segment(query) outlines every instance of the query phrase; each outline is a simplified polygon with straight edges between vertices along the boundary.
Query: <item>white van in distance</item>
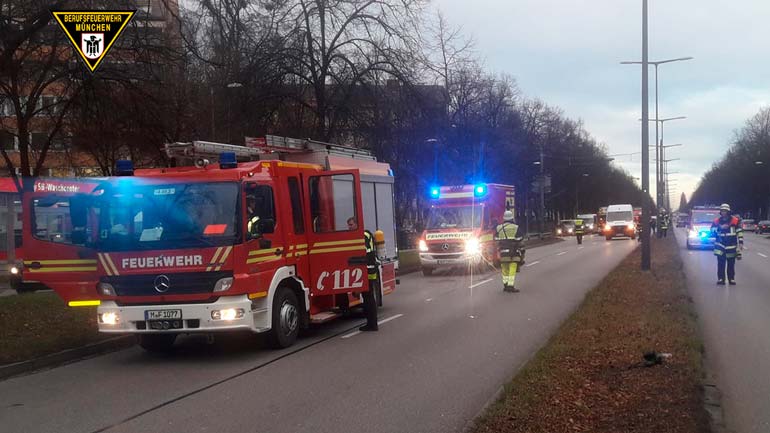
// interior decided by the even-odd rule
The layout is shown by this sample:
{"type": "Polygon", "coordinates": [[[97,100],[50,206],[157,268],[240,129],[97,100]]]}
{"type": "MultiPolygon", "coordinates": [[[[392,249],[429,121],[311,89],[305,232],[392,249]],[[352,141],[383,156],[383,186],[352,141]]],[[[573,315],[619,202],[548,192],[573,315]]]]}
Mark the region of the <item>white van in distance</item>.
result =
{"type": "Polygon", "coordinates": [[[607,241],[612,239],[617,236],[625,236],[635,240],[636,236],[635,226],[633,216],[633,208],[631,204],[618,204],[616,205],[611,205],[607,207],[606,222],[603,233],[607,241]]]}

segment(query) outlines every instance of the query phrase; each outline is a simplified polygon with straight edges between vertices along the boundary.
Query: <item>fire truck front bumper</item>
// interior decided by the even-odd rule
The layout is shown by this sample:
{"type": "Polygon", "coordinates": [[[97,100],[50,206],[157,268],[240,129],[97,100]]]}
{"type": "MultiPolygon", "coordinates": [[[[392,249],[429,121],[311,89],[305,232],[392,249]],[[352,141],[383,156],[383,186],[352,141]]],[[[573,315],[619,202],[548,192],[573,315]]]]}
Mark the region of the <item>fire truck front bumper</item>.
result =
{"type": "Polygon", "coordinates": [[[269,330],[271,325],[266,297],[252,300],[246,295],[222,297],[213,303],[201,304],[130,305],[122,306],[113,301],[103,301],[97,310],[98,331],[106,333],[199,333],[226,331],[240,331],[265,332],[269,330]]]}
{"type": "Polygon", "coordinates": [[[476,265],[482,262],[482,255],[479,253],[475,254],[459,253],[449,253],[445,254],[437,253],[420,253],[420,260],[422,267],[434,268],[458,266],[476,265]]]}

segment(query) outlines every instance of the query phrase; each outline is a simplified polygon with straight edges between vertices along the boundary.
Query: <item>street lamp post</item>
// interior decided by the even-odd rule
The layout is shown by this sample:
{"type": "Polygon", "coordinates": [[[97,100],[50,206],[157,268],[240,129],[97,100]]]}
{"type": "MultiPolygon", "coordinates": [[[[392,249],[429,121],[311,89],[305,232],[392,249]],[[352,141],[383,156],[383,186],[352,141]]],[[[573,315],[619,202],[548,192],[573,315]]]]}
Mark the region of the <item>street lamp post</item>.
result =
{"type": "MultiPolygon", "coordinates": [[[[694,59],[694,57],[680,57],[682,58],[677,58],[658,61],[646,61],[642,62],[636,61],[624,61],[619,63],[626,65],[631,64],[636,64],[655,65],[655,119],[659,120],[659,113],[658,109],[659,105],[658,80],[658,65],[680,61],[685,61],[694,59]]],[[[657,189],[660,182],[659,178],[660,172],[660,167],[656,163],[656,196],[659,198],[660,194],[657,193],[657,189]]],[[[657,147],[659,140],[659,131],[657,121],[656,123],[656,145],[657,147]]],[[[656,159],[662,159],[659,153],[659,150],[656,146],[656,159]]],[[[660,202],[656,204],[660,207],[660,202]]],[[[661,125],[660,124],[662,130],[662,123],[661,125]]]]}
{"type": "MultiPolygon", "coordinates": [[[[676,116],[678,117],[673,117],[661,119],[649,119],[649,121],[656,121],[656,131],[658,131],[658,123],[660,123],[659,142],[657,140],[655,145],[656,153],[656,207],[662,207],[662,197],[661,190],[663,182],[662,177],[662,168],[659,161],[665,158],[663,142],[663,124],[666,122],[676,120],[682,120],[688,118],[685,116],[676,116]]],[[[668,147],[675,147],[673,144],[668,147]]]]}

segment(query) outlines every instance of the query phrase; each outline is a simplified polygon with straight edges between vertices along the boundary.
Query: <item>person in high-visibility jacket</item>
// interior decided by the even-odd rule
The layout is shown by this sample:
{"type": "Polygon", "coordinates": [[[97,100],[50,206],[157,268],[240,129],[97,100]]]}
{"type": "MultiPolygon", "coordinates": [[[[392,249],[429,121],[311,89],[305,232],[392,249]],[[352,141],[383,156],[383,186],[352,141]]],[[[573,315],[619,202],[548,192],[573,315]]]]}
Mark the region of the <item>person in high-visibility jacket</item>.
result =
{"type": "Polygon", "coordinates": [[[660,208],[660,212],[658,218],[659,229],[658,234],[659,238],[667,237],[667,231],[669,227],[670,223],[670,218],[665,208],[660,208]]]}
{"type": "Polygon", "coordinates": [[[725,203],[720,206],[720,217],[714,220],[711,227],[712,232],[716,238],[713,251],[718,260],[718,265],[717,272],[718,278],[717,285],[725,285],[725,269],[730,286],[735,284],[735,262],[738,255],[739,251],[743,249],[743,231],[740,224],[740,220],[730,214],[730,205],[725,203]]]}
{"type": "Polygon", "coordinates": [[[519,250],[523,239],[518,235],[519,227],[514,222],[514,214],[510,211],[505,211],[502,224],[497,225],[494,238],[497,242],[500,253],[500,258],[503,286],[503,291],[516,293],[520,291],[515,288],[515,280],[518,267],[522,259],[519,254],[519,250]]]}
{"type": "Polygon", "coordinates": [[[582,219],[579,219],[575,220],[575,227],[574,231],[577,241],[578,245],[582,244],[583,237],[585,233],[585,230],[584,223],[582,219]]]}
{"type": "Polygon", "coordinates": [[[374,293],[378,276],[378,268],[379,262],[376,255],[374,237],[369,230],[365,230],[364,233],[367,262],[367,270],[369,291],[362,292],[364,313],[366,317],[367,323],[359,328],[360,331],[378,331],[377,307],[374,293]]]}

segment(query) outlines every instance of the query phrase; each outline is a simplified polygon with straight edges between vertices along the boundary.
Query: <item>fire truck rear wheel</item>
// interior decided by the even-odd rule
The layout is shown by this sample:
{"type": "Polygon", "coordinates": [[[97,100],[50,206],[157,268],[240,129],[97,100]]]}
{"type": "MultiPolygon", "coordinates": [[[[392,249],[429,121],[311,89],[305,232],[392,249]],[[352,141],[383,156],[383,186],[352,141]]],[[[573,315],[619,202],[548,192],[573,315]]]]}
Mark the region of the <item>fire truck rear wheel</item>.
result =
{"type": "Polygon", "coordinates": [[[423,275],[426,276],[431,276],[433,272],[434,269],[429,267],[423,267],[422,270],[423,275]]]}
{"type": "Polygon", "coordinates": [[[269,334],[269,339],[272,347],[279,349],[291,346],[296,340],[299,332],[300,324],[300,312],[296,296],[290,288],[286,287],[279,287],[274,297],[272,313],[272,328],[269,334]]]}
{"type": "Polygon", "coordinates": [[[137,335],[139,344],[142,348],[149,352],[159,353],[170,352],[177,337],[177,334],[168,334],[164,333],[162,334],[141,334],[137,335]]]}

